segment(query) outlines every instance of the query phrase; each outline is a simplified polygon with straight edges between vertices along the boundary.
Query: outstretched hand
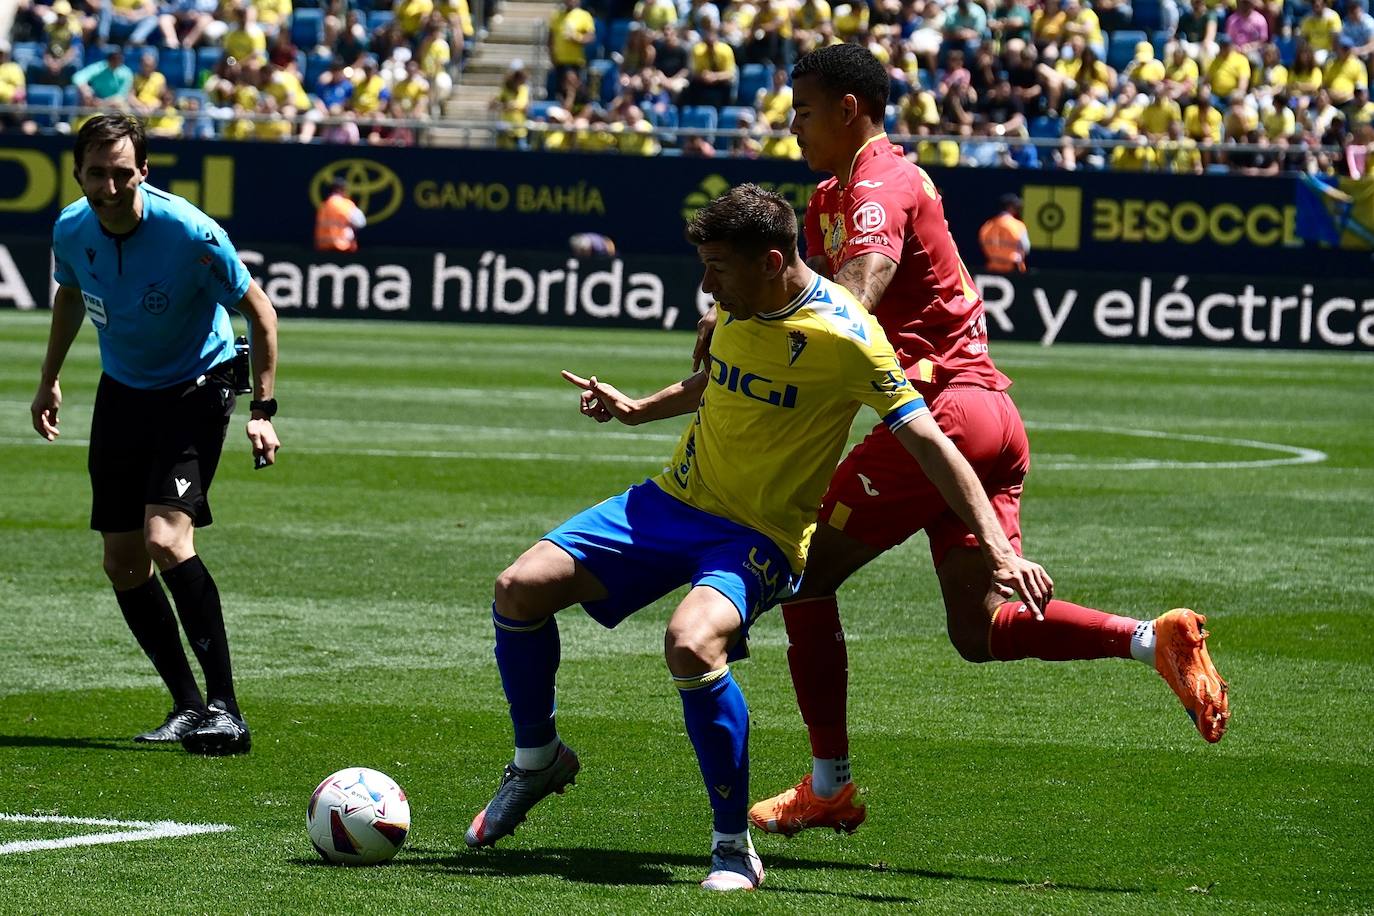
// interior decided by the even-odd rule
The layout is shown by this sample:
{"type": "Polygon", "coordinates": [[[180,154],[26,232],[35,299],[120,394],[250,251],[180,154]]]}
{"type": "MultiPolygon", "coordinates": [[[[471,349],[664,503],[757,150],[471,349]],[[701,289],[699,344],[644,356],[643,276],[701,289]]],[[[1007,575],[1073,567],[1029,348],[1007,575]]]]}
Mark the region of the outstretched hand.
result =
{"type": "Polygon", "coordinates": [[[1038,621],[1044,619],[1043,610],[1053,596],[1053,581],[1045,569],[1038,564],[1013,554],[1009,560],[996,564],[992,570],[993,585],[1001,596],[1009,599],[1019,595],[1038,621]]]}
{"type": "Polygon", "coordinates": [[[629,398],[613,386],[599,381],[594,375],[589,378],[583,378],[567,370],[562,370],[561,374],[564,379],[581,390],[580,403],[580,412],[602,424],[614,418],[627,425],[637,425],[636,410],[638,403],[635,399],[629,398]]]}

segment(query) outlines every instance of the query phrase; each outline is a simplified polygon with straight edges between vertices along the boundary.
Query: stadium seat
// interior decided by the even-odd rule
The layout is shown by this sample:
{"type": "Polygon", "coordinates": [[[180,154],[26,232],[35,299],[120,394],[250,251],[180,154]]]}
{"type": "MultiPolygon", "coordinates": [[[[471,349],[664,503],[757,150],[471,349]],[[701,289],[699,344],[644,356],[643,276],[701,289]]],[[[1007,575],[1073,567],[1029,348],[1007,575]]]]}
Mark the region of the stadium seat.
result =
{"type": "Polygon", "coordinates": [[[1159,30],[1152,33],[1151,42],[1157,59],[1164,61],[1167,59],[1166,50],[1168,44],[1172,39],[1172,34],[1167,30],[1159,30]]]}
{"type": "Polygon", "coordinates": [[[14,42],[11,51],[11,60],[22,68],[26,68],[31,61],[41,61],[43,52],[43,45],[39,42],[14,42]]]}
{"type": "Polygon", "coordinates": [[[323,73],[327,71],[333,58],[333,54],[312,54],[306,58],[306,62],[302,71],[305,87],[309,89],[314,87],[323,73]]]}
{"type": "Polygon", "coordinates": [[[885,115],[884,122],[885,130],[889,133],[897,133],[898,118],[899,110],[897,105],[893,104],[888,104],[885,108],[885,115]]]}
{"type": "Polygon", "coordinates": [[[1291,67],[1294,61],[1298,40],[1296,36],[1290,35],[1277,37],[1274,42],[1279,52],[1282,64],[1286,67],[1291,67]]]}
{"type": "Polygon", "coordinates": [[[593,41],[586,49],[589,59],[609,57],[608,45],[609,21],[603,17],[594,17],[594,26],[595,32],[593,41]]]}
{"type": "Polygon", "coordinates": [[[607,106],[619,93],[619,71],[618,66],[614,61],[607,59],[598,59],[588,62],[588,80],[587,89],[593,100],[607,106]]]}
{"type": "Polygon", "coordinates": [[[389,24],[394,18],[394,12],[387,9],[379,10],[375,9],[367,13],[366,18],[366,27],[369,34],[373,33],[389,24]]]}
{"type": "Polygon", "coordinates": [[[557,101],[546,99],[532,101],[528,104],[526,115],[528,120],[544,120],[547,116],[549,109],[556,107],[557,101]]]}
{"type": "MultiPolygon", "coordinates": [[[[718,124],[721,129],[735,130],[739,128],[739,120],[741,116],[746,117],[751,125],[755,112],[753,106],[725,106],[720,110],[718,124]]],[[[723,152],[728,151],[735,138],[727,135],[717,136],[714,142],[717,149],[723,152]]]]}
{"type": "Polygon", "coordinates": [[[195,59],[195,52],[191,50],[176,48],[163,50],[159,57],[157,68],[166,77],[169,87],[175,89],[193,86],[195,59]]]}
{"type": "Polygon", "coordinates": [[[196,50],[196,60],[197,78],[201,72],[213,72],[223,56],[223,50],[219,47],[201,47],[196,50]]]}
{"type": "Polygon", "coordinates": [[[1134,60],[1135,46],[1140,42],[1149,40],[1149,36],[1145,31],[1133,30],[1120,30],[1111,34],[1108,44],[1105,63],[1110,67],[1120,72],[1134,60]]]}
{"type": "Polygon", "coordinates": [[[1041,115],[1031,120],[1027,130],[1031,138],[1043,139],[1057,138],[1063,135],[1063,118],[1041,115]]]}
{"type": "Polygon", "coordinates": [[[81,96],[78,87],[70,84],[62,87],[62,104],[69,107],[77,107],[81,105],[81,96]]]}
{"type": "Polygon", "coordinates": [[[1134,28],[1150,32],[1160,29],[1163,25],[1163,7],[1160,0],[1132,0],[1132,18],[1131,22],[1134,28]]]}
{"type": "Polygon", "coordinates": [[[753,107],[758,91],[770,89],[773,76],[773,65],[766,63],[747,63],[740,67],[737,90],[737,103],[753,107]]]}
{"type": "Polygon", "coordinates": [[[620,53],[624,50],[633,20],[629,19],[616,19],[611,21],[605,38],[606,42],[606,56],[616,53],[620,53]]]}
{"type": "MultiPolygon", "coordinates": [[[[40,84],[36,84],[27,86],[27,103],[30,109],[34,109],[42,107],[55,107],[63,104],[63,92],[60,87],[40,84]]],[[[41,127],[51,127],[60,119],[49,112],[42,113],[32,112],[32,120],[41,127]]]]}
{"type": "Polygon", "coordinates": [[[294,10],[291,26],[291,40],[298,48],[313,49],[322,43],[324,34],[323,11],[319,9],[307,9],[294,10]]]}
{"type": "Polygon", "coordinates": [[[716,130],[718,120],[717,111],[713,106],[705,105],[683,106],[679,112],[679,126],[683,128],[705,130],[716,130]]]}

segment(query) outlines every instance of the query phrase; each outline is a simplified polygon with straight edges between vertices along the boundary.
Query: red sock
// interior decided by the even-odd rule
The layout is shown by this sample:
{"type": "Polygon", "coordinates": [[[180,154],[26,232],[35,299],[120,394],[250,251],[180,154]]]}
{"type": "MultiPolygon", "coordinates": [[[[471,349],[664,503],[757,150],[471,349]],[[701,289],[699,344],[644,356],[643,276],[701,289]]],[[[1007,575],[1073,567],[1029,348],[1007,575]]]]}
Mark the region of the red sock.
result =
{"type": "Polygon", "coordinates": [[[787,655],[793,683],[802,717],[808,728],[813,757],[828,759],[848,756],[846,709],[848,670],[847,651],[836,598],[830,596],[800,601],[783,602],[782,611],[789,642],[787,655]]]}
{"type": "Polygon", "coordinates": [[[1056,661],[1118,657],[1129,658],[1132,634],[1139,621],[1053,599],[1044,609],[1044,620],[1039,620],[1019,601],[1004,603],[997,611],[991,624],[989,636],[989,651],[995,660],[1006,661],[1028,658],[1056,661]]]}

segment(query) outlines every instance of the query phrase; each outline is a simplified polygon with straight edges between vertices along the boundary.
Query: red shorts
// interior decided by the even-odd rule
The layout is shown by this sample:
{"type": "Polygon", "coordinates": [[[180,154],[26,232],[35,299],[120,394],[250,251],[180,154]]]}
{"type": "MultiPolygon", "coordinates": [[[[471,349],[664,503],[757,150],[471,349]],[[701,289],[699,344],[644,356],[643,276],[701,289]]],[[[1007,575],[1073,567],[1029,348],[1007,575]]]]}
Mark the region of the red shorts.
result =
{"type": "MultiPolygon", "coordinates": [[[[978,547],[976,538],[948,505],[916,461],[884,425],[880,424],[846,456],[834,473],[819,513],[819,520],[876,549],[888,550],[922,529],[926,530],[934,564],[938,567],[952,547],[978,547]]],[[[1029,469],[1029,445],[1020,415],[1007,392],[976,388],[952,387],[943,390],[929,403],[933,418],[971,465],[983,485],[1002,528],[1016,552],[1021,553],[1019,505],[1024,479],[1029,469]]]]}

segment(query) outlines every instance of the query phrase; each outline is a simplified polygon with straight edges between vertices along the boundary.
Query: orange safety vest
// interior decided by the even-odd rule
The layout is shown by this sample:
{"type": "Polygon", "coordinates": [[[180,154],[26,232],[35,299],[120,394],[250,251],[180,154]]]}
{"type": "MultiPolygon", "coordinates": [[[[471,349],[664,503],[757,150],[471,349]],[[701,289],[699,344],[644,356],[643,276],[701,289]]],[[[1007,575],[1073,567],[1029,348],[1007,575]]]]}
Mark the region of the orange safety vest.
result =
{"type": "Polygon", "coordinates": [[[315,228],[315,248],[319,251],[353,252],[358,250],[355,231],[349,217],[357,208],[353,202],[341,194],[334,194],[322,202],[317,212],[315,228]]]}
{"type": "Polygon", "coordinates": [[[984,253],[988,270],[997,273],[1024,272],[1026,268],[1020,243],[1027,231],[1025,223],[1009,213],[1003,212],[988,220],[981,228],[978,237],[984,253]]]}

